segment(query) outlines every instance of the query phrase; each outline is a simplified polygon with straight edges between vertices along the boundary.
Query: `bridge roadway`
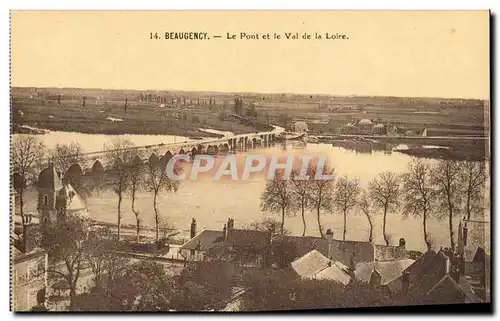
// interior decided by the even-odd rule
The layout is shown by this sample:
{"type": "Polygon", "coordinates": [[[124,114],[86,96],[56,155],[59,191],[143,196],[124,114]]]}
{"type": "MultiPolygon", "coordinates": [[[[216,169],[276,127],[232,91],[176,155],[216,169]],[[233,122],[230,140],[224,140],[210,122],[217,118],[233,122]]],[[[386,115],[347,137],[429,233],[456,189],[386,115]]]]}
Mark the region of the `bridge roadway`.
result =
{"type": "MultiPolygon", "coordinates": [[[[277,129],[275,131],[236,135],[229,137],[210,139],[194,140],[176,143],[164,143],[151,145],[139,146],[127,149],[128,153],[122,153],[128,155],[129,160],[140,160],[141,162],[156,161],[169,158],[176,154],[216,154],[220,152],[225,152],[249,149],[266,146],[274,142],[280,133],[277,129]]],[[[68,171],[75,171],[83,173],[87,169],[94,171],[97,170],[102,170],[111,166],[110,162],[117,159],[112,160],[109,156],[110,151],[100,151],[96,152],[83,153],[84,162],[80,164],[73,164],[68,171]]]]}

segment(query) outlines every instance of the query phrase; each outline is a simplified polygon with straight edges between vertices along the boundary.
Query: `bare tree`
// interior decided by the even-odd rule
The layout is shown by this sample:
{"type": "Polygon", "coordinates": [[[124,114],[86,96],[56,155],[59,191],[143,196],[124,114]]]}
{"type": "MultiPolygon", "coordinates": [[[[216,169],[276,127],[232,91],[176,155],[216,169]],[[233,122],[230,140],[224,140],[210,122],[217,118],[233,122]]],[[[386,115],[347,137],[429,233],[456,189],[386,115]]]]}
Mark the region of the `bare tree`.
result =
{"type": "Polygon", "coordinates": [[[431,243],[429,237],[427,229],[427,222],[428,216],[431,212],[434,201],[434,189],[432,181],[431,170],[430,166],[420,159],[410,161],[407,172],[402,175],[404,208],[403,213],[406,216],[412,215],[414,216],[421,215],[423,220],[422,222],[423,226],[424,241],[429,249],[431,243]]]}
{"type": "Polygon", "coordinates": [[[466,161],[460,164],[460,180],[463,184],[465,195],[465,202],[464,207],[467,220],[469,220],[473,217],[483,212],[484,208],[484,193],[486,177],[485,164],[481,162],[466,161]]]}
{"type": "Polygon", "coordinates": [[[372,204],[369,196],[367,192],[363,191],[360,196],[359,201],[357,205],[365,215],[367,217],[369,225],[369,242],[373,242],[373,224],[371,216],[372,206],[372,204]]]}
{"type": "Polygon", "coordinates": [[[282,235],[284,232],[284,226],[285,216],[293,215],[295,211],[295,205],[293,201],[293,194],[290,181],[285,179],[282,172],[277,171],[274,180],[268,181],[265,189],[261,197],[261,209],[264,211],[281,214],[281,221],[280,230],[282,235]]]}
{"type": "Polygon", "coordinates": [[[44,240],[44,247],[49,251],[49,257],[55,261],[47,272],[60,278],[67,284],[70,294],[70,310],[73,310],[77,293],[76,293],[78,281],[81,275],[85,258],[84,255],[86,247],[85,243],[88,237],[88,222],[76,216],[67,216],[64,220],[60,220],[46,232],[46,237],[44,240]]]}
{"type": "Polygon", "coordinates": [[[460,175],[460,167],[458,161],[447,160],[443,160],[434,168],[432,170],[432,181],[436,188],[435,193],[440,209],[447,212],[450,238],[450,246],[454,250],[453,221],[454,216],[458,215],[460,210],[462,193],[461,192],[461,187],[462,183],[460,175]]]}
{"type": "Polygon", "coordinates": [[[140,212],[135,206],[135,202],[137,197],[137,193],[144,188],[144,168],[142,163],[139,159],[135,158],[132,162],[129,167],[129,174],[130,186],[129,190],[132,201],[131,206],[136,219],[136,242],[139,243],[140,239],[140,212]]]}
{"type": "Polygon", "coordinates": [[[78,174],[73,171],[72,165],[76,165],[80,166],[85,163],[85,160],[81,146],[78,142],[73,141],[67,144],[58,143],[54,149],[50,151],[50,157],[55,167],[59,172],[64,173],[66,182],[70,183],[81,196],[87,198],[99,188],[93,184],[90,184],[91,182],[84,179],[83,172],[78,174]]]}
{"type": "MultiPolygon", "coordinates": [[[[303,224],[303,231],[302,236],[305,236],[306,228],[305,211],[308,205],[309,196],[311,185],[311,181],[306,179],[300,179],[299,174],[296,170],[292,174],[291,186],[293,195],[293,197],[297,202],[301,212],[301,216],[303,224]]],[[[312,173],[312,167],[309,167],[306,174],[310,176],[312,173]]]]}
{"type": "Polygon", "coordinates": [[[13,168],[13,173],[14,179],[13,186],[19,195],[19,211],[21,216],[23,233],[23,244],[26,244],[25,233],[24,200],[25,191],[28,185],[29,181],[35,181],[36,179],[37,170],[44,155],[45,146],[39,139],[32,135],[28,135],[29,136],[14,137],[11,150],[11,160],[13,168]]]}
{"type": "MultiPolygon", "coordinates": [[[[170,178],[167,174],[166,166],[165,166],[160,162],[153,162],[149,161],[147,165],[147,173],[145,181],[145,185],[147,189],[153,196],[153,207],[155,214],[155,219],[156,241],[157,243],[159,240],[159,232],[160,216],[157,205],[157,198],[160,192],[164,191],[167,192],[176,192],[179,186],[179,181],[170,179],[170,178]]],[[[180,170],[178,169],[174,169],[174,172],[180,170]]]]}
{"type": "MultiPolygon", "coordinates": [[[[332,210],[334,184],[334,180],[312,179],[311,182],[311,187],[309,195],[309,200],[308,204],[310,209],[315,211],[319,230],[321,237],[324,237],[323,228],[322,230],[320,215],[321,217],[321,211],[331,212],[332,210]]],[[[324,175],[333,175],[334,170],[326,166],[323,172],[324,175]]]]}
{"type": "Polygon", "coordinates": [[[375,206],[383,210],[383,234],[386,245],[389,245],[389,241],[388,237],[386,233],[386,224],[387,214],[395,209],[399,202],[399,193],[400,183],[398,178],[396,174],[392,172],[386,171],[381,173],[369,183],[369,194],[373,201],[375,206]]]}
{"type": "Polygon", "coordinates": [[[335,186],[333,197],[333,204],[335,208],[343,213],[343,240],[346,241],[347,219],[347,213],[356,206],[358,197],[360,192],[359,180],[355,179],[348,179],[346,176],[342,176],[337,182],[335,186]]]}
{"type": "Polygon", "coordinates": [[[117,208],[117,239],[120,240],[121,228],[121,204],[129,185],[129,177],[130,172],[127,167],[127,165],[132,159],[134,145],[131,141],[121,138],[117,138],[111,142],[111,144],[105,146],[105,150],[109,161],[112,165],[111,169],[106,180],[106,185],[110,187],[118,197],[117,208]]]}
{"type": "Polygon", "coordinates": [[[77,142],[73,141],[67,144],[62,143],[58,143],[55,147],[50,153],[50,156],[55,167],[59,172],[66,173],[69,169],[71,165],[76,164],[82,163],[84,160],[81,145],[77,142]]]}

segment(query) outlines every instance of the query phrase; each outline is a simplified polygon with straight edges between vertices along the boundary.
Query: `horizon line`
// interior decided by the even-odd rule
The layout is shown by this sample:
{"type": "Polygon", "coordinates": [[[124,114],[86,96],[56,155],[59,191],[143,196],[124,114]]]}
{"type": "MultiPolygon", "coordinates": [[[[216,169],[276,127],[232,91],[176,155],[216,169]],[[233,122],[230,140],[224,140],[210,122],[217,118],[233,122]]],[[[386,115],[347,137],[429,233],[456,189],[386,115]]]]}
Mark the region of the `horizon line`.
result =
{"type": "Polygon", "coordinates": [[[451,97],[427,96],[406,96],[384,95],[360,94],[344,94],[312,93],[314,92],[307,93],[303,92],[299,93],[289,92],[268,92],[246,91],[229,91],[207,90],[171,89],[146,89],[108,88],[86,87],[67,87],[49,86],[45,87],[29,86],[12,86],[11,84],[10,89],[17,88],[22,88],[26,89],[30,88],[39,89],[76,89],[97,90],[120,91],[135,91],[140,92],[155,91],[159,92],[163,91],[170,92],[205,93],[234,94],[250,94],[273,95],[279,95],[283,94],[288,95],[311,95],[335,97],[345,97],[349,98],[360,97],[393,98],[423,99],[461,100],[470,100],[491,101],[491,97],[485,98],[473,98],[451,97]]]}

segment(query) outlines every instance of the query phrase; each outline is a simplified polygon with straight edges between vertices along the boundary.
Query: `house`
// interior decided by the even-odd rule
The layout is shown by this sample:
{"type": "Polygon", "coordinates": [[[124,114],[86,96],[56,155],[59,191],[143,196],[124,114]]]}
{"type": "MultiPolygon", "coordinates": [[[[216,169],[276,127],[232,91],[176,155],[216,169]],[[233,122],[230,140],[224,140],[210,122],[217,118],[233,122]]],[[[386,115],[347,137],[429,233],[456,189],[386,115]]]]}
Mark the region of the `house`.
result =
{"type": "Polygon", "coordinates": [[[441,250],[437,252],[430,250],[403,271],[401,278],[401,293],[409,295],[416,300],[425,304],[451,304],[481,302],[480,298],[477,297],[460,273],[458,257],[452,251],[446,250],[441,250]]]}
{"type": "Polygon", "coordinates": [[[341,263],[349,267],[353,260],[356,264],[377,261],[383,261],[398,260],[407,258],[406,242],[404,238],[401,238],[397,246],[376,245],[370,242],[356,241],[347,241],[332,239],[330,241],[325,238],[319,237],[303,236],[305,237],[297,236],[284,235],[278,236],[274,240],[283,240],[289,242],[294,243],[297,251],[297,256],[299,257],[304,255],[312,250],[316,250],[333,261],[341,263]]]}
{"type": "MultiPolygon", "coordinates": [[[[46,251],[40,248],[41,233],[40,228],[40,224],[28,222],[28,218],[25,217],[24,231],[25,235],[17,234],[13,230],[11,238],[12,263],[11,272],[11,310],[15,311],[40,310],[45,310],[46,300],[46,293],[48,278],[48,256],[46,251]]],[[[15,207],[15,199],[11,205],[15,207]]],[[[13,209],[12,214],[16,211],[13,209]]]]}
{"type": "Polygon", "coordinates": [[[399,260],[385,261],[376,261],[365,263],[361,263],[356,266],[355,275],[356,280],[376,286],[382,287],[386,289],[388,293],[400,293],[402,288],[401,281],[401,277],[404,270],[414,263],[415,260],[409,259],[397,259],[399,260]]]}
{"type": "Polygon", "coordinates": [[[332,261],[316,250],[313,250],[292,262],[291,265],[294,271],[302,278],[320,280],[330,280],[346,285],[350,283],[351,277],[348,267],[339,262],[332,261]]]}
{"type": "Polygon", "coordinates": [[[372,121],[368,119],[363,119],[359,121],[358,126],[358,133],[363,135],[370,135],[373,133],[374,125],[372,121]]]}
{"type": "Polygon", "coordinates": [[[490,249],[490,222],[485,221],[469,220],[464,219],[460,221],[458,229],[457,254],[461,260],[461,271],[465,278],[471,286],[476,294],[486,302],[490,302],[490,266],[491,262],[490,249]]]}
{"type": "Polygon", "coordinates": [[[373,134],[378,135],[385,135],[386,133],[386,129],[384,124],[380,123],[377,123],[373,128],[373,134]]]}
{"type": "Polygon", "coordinates": [[[204,259],[210,249],[224,241],[223,233],[222,231],[210,230],[206,229],[197,234],[196,231],[196,221],[193,217],[190,232],[191,239],[186,243],[179,248],[180,255],[190,261],[200,261],[204,259]]]}
{"type": "Polygon", "coordinates": [[[205,259],[218,259],[231,260],[246,265],[259,265],[263,263],[266,251],[269,249],[270,241],[269,234],[261,231],[234,228],[234,219],[229,218],[222,231],[212,230],[204,230],[196,235],[196,222],[194,218],[191,225],[191,234],[192,238],[186,243],[180,247],[180,254],[188,260],[192,260],[197,261],[205,259]]]}
{"type": "Polygon", "coordinates": [[[305,122],[301,121],[297,121],[291,125],[291,131],[297,133],[305,133],[309,131],[308,126],[305,122]]]}

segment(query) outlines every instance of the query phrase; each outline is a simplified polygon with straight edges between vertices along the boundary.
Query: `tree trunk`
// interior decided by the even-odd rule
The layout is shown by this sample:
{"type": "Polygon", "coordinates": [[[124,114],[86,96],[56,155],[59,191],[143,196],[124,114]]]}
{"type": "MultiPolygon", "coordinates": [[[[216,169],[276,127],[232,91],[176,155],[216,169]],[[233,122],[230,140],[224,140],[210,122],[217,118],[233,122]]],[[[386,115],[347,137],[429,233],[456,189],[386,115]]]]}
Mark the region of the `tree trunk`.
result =
{"type": "Polygon", "coordinates": [[[469,190],[467,192],[467,202],[466,206],[467,214],[467,220],[470,220],[471,216],[471,208],[470,204],[471,200],[471,188],[469,185],[469,190]]]}
{"type": "Polygon", "coordinates": [[[427,228],[427,212],[428,211],[424,210],[423,215],[423,227],[424,241],[426,244],[428,252],[430,249],[430,243],[428,239],[427,228]]]}
{"type": "Polygon", "coordinates": [[[121,207],[122,197],[121,192],[118,196],[117,214],[117,235],[118,241],[120,241],[121,225],[121,207]]]}
{"type": "Polygon", "coordinates": [[[285,207],[282,207],[281,227],[280,226],[281,230],[281,233],[283,236],[284,232],[284,228],[285,212],[285,207]]]}
{"type": "MultiPolygon", "coordinates": [[[[26,250],[26,233],[24,211],[24,186],[21,186],[19,193],[20,207],[20,213],[22,221],[22,228],[23,240],[22,238],[23,245],[23,249],[26,250]]],[[[15,204],[12,205],[15,206],[15,204]]]]}
{"type": "Polygon", "coordinates": [[[138,216],[136,216],[136,243],[139,243],[140,241],[140,220],[138,216]]]}
{"type": "Polygon", "coordinates": [[[321,237],[325,237],[324,236],[321,224],[320,217],[320,206],[317,206],[317,218],[318,226],[321,237]]]}
{"type": "Polygon", "coordinates": [[[387,206],[384,207],[383,224],[383,233],[384,241],[385,241],[387,246],[389,245],[389,241],[386,234],[386,220],[387,210],[387,206]]]}
{"type": "Polygon", "coordinates": [[[302,204],[301,211],[303,226],[303,231],[302,235],[304,238],[306,230],[305,211],[305,207],[304,200],[302,200],[302,204]]]}
{"type": "Polygon", "coordinates": [[[346,239],[346,220],[347,222],[346,217],[347,213],[346,209],[344,209],[343,214],[343,241],[347,240],[346,239]]]}
{"type": "Polygon", "coordinates": [[[160,241],[159,240],[159,216],[158,214],[156,201],[157,197],[157,193],[154,193],[153,201],[153,205],[155,214],[155,224],[156,238],[156,242],[160,241]]]}
{"type": "Polygon", "coordinates": [[[369,242],[372,242],[373,240],[373,224],[370,217],[368,213],[365,213],[365,214],[367,217],[369,224],[370,228],[369,233],[369,242]]]}
{"type": "Polygon", "coordinates": [[[454,243],[453,232],[453,211],[451,207],[451,204],[449,204],[449,225],[450,239],[450,243],[451,249],[454,249],[455,245],[454,243]]]}
{"type": "Polygon", "coordinates": [[[135,192],[133,192],[132,195],[132,210],[136,218],[136,243],[139,243],[140,239],[140,224],[139,213],[135,208],[135,192]]]}
{"type": "Polygon", "coordinates": [[[71,284],[70,289],[70,302],[69,311],[74,311],[75,306],[76,292],[76,284],[71,284]]]}

